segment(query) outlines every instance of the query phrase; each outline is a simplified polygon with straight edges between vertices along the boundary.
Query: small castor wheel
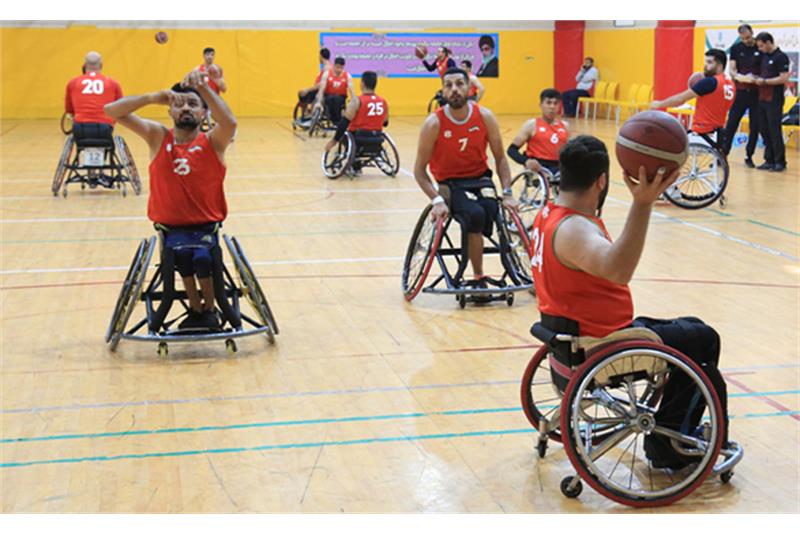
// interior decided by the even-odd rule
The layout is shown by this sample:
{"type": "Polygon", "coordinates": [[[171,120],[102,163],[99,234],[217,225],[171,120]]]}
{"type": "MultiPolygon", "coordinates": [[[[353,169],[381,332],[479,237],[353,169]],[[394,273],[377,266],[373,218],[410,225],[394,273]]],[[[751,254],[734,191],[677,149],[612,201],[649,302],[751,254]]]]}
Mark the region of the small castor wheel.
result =
{"type": "Polygon", "coordinates": [[[725,195],[724,194],[720,196],[719,200],[720,208],[725,208],[727,203],[727,200],[725,195]]]}
{"type": "Polygon", "coordinates": [[[66,198],[68,193],[67,194],[67,189],[65,185],[62,191],[62,194],[63,198],[66,198]]]}
{"type": "Polygon", "coordinates": [[[122,196],[124,199],[127,195],[127,189],[124,185],[121,188],[122,196]]]}
{"type": "Polygon", "coordinates": [[[514,298],[514,293],[508,293],[506,296],[506,303],[509,307],[513,306],[515,297],[514,298]]]}
{"type": "Polygon", "coordinates": [[[536,449],[538,453],[539,458],[543,458],[545,457],[548,446],[547,440],[543,440],[539,440],[536,445],[536,449]]]}
{"type": "Polygon", "coordinates": [[[160,342],[158,348],[158,353],[159,357],[166,358],[168,355],[169,349],[168,351],[168,346],[166,342],[160,342]]]}
{"type": "Polygon", "coordinates": [[[458,299],[459,307],[463,310],[466,306],[466,301],[467,303],[466,295],[462,294],[460,294],[459,296],[458,294],[458,299]]]}
{"type": "Polygon", "coordinates": [[[232,355],[238,351],[235,341],[232,339],[227,339],[225,343],[227,352],[232,355]]]}
{"type": "Polygon", "coordinates": [[[734,474],[735,473],[731,470],[724,472],[720,474],[720,479],[723,484],[725,484],[729,483],[734,474]]]}
{"type": "Polygon", "coordinates": [[[86,187],[85,183],[81,183],[81,190],[85,190],[86,188],[86,187]]]}
{"type": "Polygon", "coordinates": [[[581,494],[582,490],[582,482],[578,476],[567,476],[561,481],[560,488],[563,495],[569,498],[577,498],[581,494]]]}

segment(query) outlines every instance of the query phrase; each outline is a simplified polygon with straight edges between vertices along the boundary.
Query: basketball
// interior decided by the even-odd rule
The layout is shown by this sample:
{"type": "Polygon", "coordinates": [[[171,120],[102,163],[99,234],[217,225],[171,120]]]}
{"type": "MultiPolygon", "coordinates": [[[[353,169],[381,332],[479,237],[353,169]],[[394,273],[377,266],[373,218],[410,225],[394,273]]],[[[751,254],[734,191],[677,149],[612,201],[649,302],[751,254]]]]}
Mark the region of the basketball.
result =
{"type": "Polygon", "coordinates": [[[659,167],[666,167],[668,174],[683,165],[688,156],[688,137],[682,125],[677,119],[665,112],[652,110],[638,113],[626,121],[618,133],[616,140],[616,156],[623,169],[634,178],[638,177],[639,167],[643,165],[646,169],[648,180],[652,181],[659,167]]]}
{"type": "Polygon", "coordinates": [[[704,78],[704,74],[700,72],[694,72],[688,79],[688,88],[691,89],[693,85],[694,85],[698,82],[704,78]]]}
{"type": "Polygon", "coordinates": [[[168,40],[168,36],[166,32],[160,31],[155,34],[155,40],[160,44],[165,44],[168,40]]]}
{"type": "Polygon", "coordinates": [[[219,67],[215,65],[211,65],[208,69],[208,74],[210,78],[215,79],[219,78],[221,74],[219,67]]]}
{"type": "Polygon", "coordinates": [[[415,48],[415,55],[420,59],[424,59],[427,55],[428,51],[426,46],[422,45],[417,45],[415,48]]]}

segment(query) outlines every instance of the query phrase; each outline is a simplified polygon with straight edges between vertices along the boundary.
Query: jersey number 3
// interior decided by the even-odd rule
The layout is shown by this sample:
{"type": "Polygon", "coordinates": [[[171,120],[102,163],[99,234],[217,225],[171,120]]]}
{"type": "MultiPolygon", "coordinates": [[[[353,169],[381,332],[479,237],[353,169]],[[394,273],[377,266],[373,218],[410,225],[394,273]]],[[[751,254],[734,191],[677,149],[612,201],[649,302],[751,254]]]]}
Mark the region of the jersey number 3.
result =
{"type": "Polygon", "coordinates": [[[173,161],[174,165],[174,169],[173,169],[175,173],[181,176],[185,176],[189,174],[191,170],[188,164],[188,159],[184,158],[179,158],[174,160],[173,161]]]}

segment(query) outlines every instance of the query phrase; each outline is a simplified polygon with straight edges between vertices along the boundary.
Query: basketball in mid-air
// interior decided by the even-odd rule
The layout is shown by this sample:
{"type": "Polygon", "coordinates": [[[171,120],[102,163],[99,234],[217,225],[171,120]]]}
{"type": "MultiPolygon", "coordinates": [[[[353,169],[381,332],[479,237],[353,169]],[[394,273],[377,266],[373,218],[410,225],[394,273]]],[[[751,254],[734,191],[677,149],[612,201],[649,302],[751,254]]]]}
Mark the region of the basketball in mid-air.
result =
{"type": "Polygon", "coordinates": [[[420,59],[424,59],[427,55],[428,51],[426,46],[422,45],[417,45],[415,48],[415,55],[420,59]]]}
{"type": "Polygon", "coordinates": [[[691,87],[697,83],[704,78],[704,74],[700,72],[694,72],[688,79],[688,88],[691,89],[691,87]]]}
{"type": "Polygon", "coordinates": [[[160,31],[155,34],[155,40],[160,44],[164,44],[168,41],[168,37],[167,33],[163,31],[160,31]]]}
{"type": "Polygon", "coordinates": [[[677,168],[681,167],[688,157],[688,138],[684,128],[676,118],[664,111],[648,110],[636,114],[623,124],[616,138],[616,154],[621,167],[631,176],[638,179],[640,165],[645,167],[648,180],[653,180],[659,167],[666,167],[666,176],[677,168]]]}

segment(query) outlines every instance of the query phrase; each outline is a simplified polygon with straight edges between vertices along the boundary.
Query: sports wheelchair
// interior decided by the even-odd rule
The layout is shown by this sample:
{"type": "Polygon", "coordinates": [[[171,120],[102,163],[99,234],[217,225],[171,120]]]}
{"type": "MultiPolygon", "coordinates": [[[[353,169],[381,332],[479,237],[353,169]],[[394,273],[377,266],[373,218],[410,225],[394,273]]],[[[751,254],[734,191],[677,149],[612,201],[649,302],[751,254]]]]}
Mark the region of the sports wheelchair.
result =
{"type": "Polygon", "coordinates": [[[544,205],[550,197],[552,190],[557,187],[553,174],[544,168],[539,172],[525,170],[514,177],[511,182],[511,187],[515,198],[519,201],[518,216],[529,236],[537,213],[544,205]]]}
{"type": "Polygon", "coordinates": [[[469,263],[468,254],[464,253],[468,246],[468,233],[464,231],[462,222],[450,215],[445,219],[432,220],[430,203],[422,212],[415,227],[405,256],[402,277],[402,289],[406,300],[411,301],[421,292],[426,293],[454,295],[461,308],[465,308],[467,303],[486,303],[494,301],[505,301],[509,307],[513,305],[516,292],[533,290],[533,284],[531,275],[530,244],[529,234],[516,211],[506,208],[495,194],[493,198],[498,204],[497,215],[494,222],[495,236],[488,238],[489,246],[483,247],[484,259],[489,255],[498,255],[504,273],[498,278],[485,277],[487,287],[480,287],[463,279],[469,263]],[[424,286],[435,259],[441,272],[432,283],[424,286]]]}
{"type": "Polygon", "coordinates": [[[446,103],[446,101],[441,90],[438,90],[434,96],[432,97],[427,106],[427,112],[430,113],[435,112],[438,108],[443,107],[446,103]]]}
{"type": "Polygon", "coordinates": [[[357,130],[353,132],[347,131],[336,146],[322,154],[321,164],[324,175],[330,179],[336,179],[345,174],[355,177],[363,168],[372,166],[378,168],[387,176],[395,177],[400,167],[398,151],[393,139],[386,132],[362,130],[357,130]]]}
{"type": "Polygon", "coordinates": [[[719,147],[718,138],[720,134],[699,134],[689,131],[688,157],[681,169],[679,177],[673,185],[665,191],[664,196],[669,202],[686,209],[700,209],[711,205],[718,200],[723,208],[726,201],[724,194],[729,178],[729,165],[726,157],[719,147]]]}
{"type": "Polygon", "coordinates": [[[223,240],[232,259],[240,286],[236,285],[222,258],[222,248],[217,244],[210,248],[213,263],[212,276],[217,307],[215,311],[223,318],[219,329],[190,329],[182,330],[176,326],[180,320],[186,317],[190,308],[186,290],[175,290],[175,250],[181,247],[169,248],[164,246],[164,231],[160,229],[158,238],[161,262],[145,290],[145,282],[149,265],[157,243],[156,236],[141,240],[120,292],[105,338],[112,352],[116,350],[121,339],[158,342],[158,355],[165,358],[168,354],[168,343],[224,340],[228,352],[232,354],[238,350],[234,338],[260,334],[265,334],[269,342],[273,344],[279,329],[264,293],[237,239],[223,234],[223,240]],[[127,324],[138,301],[144,302],[146,314],[129,329],[127,324]],[[241,311],[240,303],[242,297],[247,298],[257,317],[252,318],[241,311]],[[176,300],[181,306],[180,312],[169,317],[170,309],[176,300]]]}
{"type": "Polygon", "coordinates": [[[663,344],[656,333],[646,328],[626,328],[603,338],[582,337],[569,332],[577,332],[577,328],[560,328],[573,322],[562,319],[544,319],[531,327],[531,333],[543,343],[528,364],[521,382],[521,403],[527,419],[538,432],[536,448],[540,459],[545,456],[549,439],[561,443],[577,474],[563,479],[559,488],[566,497],[575,498],[582,492],[582,479],[604,496],[627,506],[647,507],[668,505],[690,494],[713,473],[726,483],[732,478],[734,466],[742,459],[743,450],[735,441],[724,442],[726,424],[719,396],[709,378],[699,365],[680,352],[663,344]],[[669,428],[658,421],[658,410],[666,404],[663,397],[664,387],[675,371],[681,371],[690,379],[697,391],[695,400],[703,399],[705,407],[698,428],[669,428]],[[691,460],[679,468],[660,459],[648,459],[644,454],[646,439],[650,435],[667,441],[674,451],[691,460]]]}
{"type": "Polygon", "coordinates": [[[67,185],[75,183],[80,184],[82,189],[89,188],[94,189],[99,186],[109,189],[119,188],[123,196],[127,196],[127,185],[129,184],[137,196],[141,193],[141,179],[127,144],[121,136],[115,135],[111,138],[84,138],[76,139],[71,132],[66,138],[53,180],[51,189],[54,196],[58,196],[60,190],[63,197],[67,197],[67,185]]]}
{"type": "Polygon", "coordinates": [[[309,137],[320,134],[325,138],[329,132],[334,132],[337,126],[331,119],[328,107],[324,102],[322,108],[314,107],[314,102],[307,102],[302,99],[299,99],[294,109],[292,126],[293,130],[301,129],[308,132],[309,137]]]}

